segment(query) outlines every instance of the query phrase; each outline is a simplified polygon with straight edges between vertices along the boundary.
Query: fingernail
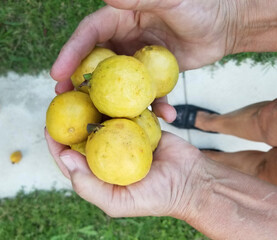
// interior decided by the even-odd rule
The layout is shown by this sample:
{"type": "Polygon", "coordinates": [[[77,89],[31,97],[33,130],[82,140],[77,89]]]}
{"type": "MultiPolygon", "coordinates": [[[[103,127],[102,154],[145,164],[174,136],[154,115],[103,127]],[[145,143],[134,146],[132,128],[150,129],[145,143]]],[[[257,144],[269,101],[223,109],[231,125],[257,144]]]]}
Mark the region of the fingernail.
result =
{"type": "Polygon", "coordinates": [[[72,170],[76,169],[76,164],[74,160],[68,155],[61,155],[60,158],[63,163],[69,171],[74,171],[72,170]]]}

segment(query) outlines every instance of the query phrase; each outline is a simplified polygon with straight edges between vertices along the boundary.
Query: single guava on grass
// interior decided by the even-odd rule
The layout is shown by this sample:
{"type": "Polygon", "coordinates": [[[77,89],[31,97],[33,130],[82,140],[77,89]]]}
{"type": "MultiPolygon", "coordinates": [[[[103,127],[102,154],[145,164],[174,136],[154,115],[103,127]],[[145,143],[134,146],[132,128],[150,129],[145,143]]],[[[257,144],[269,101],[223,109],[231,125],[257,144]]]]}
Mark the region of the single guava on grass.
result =
{"type": "Polygon", "coordinates": [[[22,154],[21,151],[17,151],[13,152],[10,156],[10,159],[12,164],[19,163],[20,162],[22,158],[22,154]]]}

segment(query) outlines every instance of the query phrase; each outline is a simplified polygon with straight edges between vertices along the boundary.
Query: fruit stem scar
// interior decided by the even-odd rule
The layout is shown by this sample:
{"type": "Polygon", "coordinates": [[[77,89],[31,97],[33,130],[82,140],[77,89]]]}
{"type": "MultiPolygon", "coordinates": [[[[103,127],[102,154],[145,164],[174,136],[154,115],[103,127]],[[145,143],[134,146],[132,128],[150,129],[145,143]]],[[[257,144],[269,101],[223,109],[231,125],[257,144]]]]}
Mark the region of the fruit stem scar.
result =
{"type": "Polygon", "coordinates": [[[98,124],[88,124],[87,127],[87,131],[89,134],[93,132],[94,133],[101,129],[103,126],[104,128],[104,125],[98,124]]]}
{"type": "Polygon", "coordinates": [[[88,86],[89,88],[90,83],[89,85],[89,80],[85,80],[85,81],[81,83],[78,87],[79,88],[83,87],[84,86],[88,86]]]}

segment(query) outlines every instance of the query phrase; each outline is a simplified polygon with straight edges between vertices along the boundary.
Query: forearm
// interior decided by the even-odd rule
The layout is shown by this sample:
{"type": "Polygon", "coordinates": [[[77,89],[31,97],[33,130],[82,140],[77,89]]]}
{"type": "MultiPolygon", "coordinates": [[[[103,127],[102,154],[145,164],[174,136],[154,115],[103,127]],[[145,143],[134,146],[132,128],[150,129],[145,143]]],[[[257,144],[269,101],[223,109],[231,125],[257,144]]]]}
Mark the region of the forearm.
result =
{"type": "Polygon", "coordinates": [[[233,49],[233,53],[244,52],[272,52],[277,51],[277,0],[237,0],[237,16],[238,20],[236,32],[237,32],[236,41],[233,49]]]}
{"type": "Polygon", "coordinates": [[[277,239],[277,187],[266,183],[228,168],[224,166],[207,159],[201,162],[202,166],[198,177],[193,186],[193,192],[192,197],[186,207],[185,210],[175,216],[176,217],[184,220],[209,237],[213,239],[277,239]]]}

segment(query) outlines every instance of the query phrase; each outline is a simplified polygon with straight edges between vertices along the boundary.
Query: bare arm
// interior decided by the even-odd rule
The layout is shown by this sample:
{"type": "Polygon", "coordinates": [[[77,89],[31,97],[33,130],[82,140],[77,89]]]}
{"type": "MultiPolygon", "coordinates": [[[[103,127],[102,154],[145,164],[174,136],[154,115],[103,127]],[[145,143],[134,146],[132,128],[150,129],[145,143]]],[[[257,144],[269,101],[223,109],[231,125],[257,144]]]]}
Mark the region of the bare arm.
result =
{"type": "Polygon", "coordinates": [[[186,198],[186,208],[182,211],[178,211],[174,217],[184,220],[209,237],[213,239],[267,239],[277,239],[277,187],[273,185],[268,184],[257,179],[225,167],[207,159],[201,162],[202,167],[193,186],[194,189],[192,197],[188,204],[186,198]]]}
{"type": "Polygon", "coordinates": [[[237,24],[237,35],[236,40],[237,40],[234,44],[234,49],[233,53],[244,52],[272,52],[277,51],[277,0],[243,0],[245,1],[238,0],[238,5],[237,14],[240,20],[237,24]]]}

